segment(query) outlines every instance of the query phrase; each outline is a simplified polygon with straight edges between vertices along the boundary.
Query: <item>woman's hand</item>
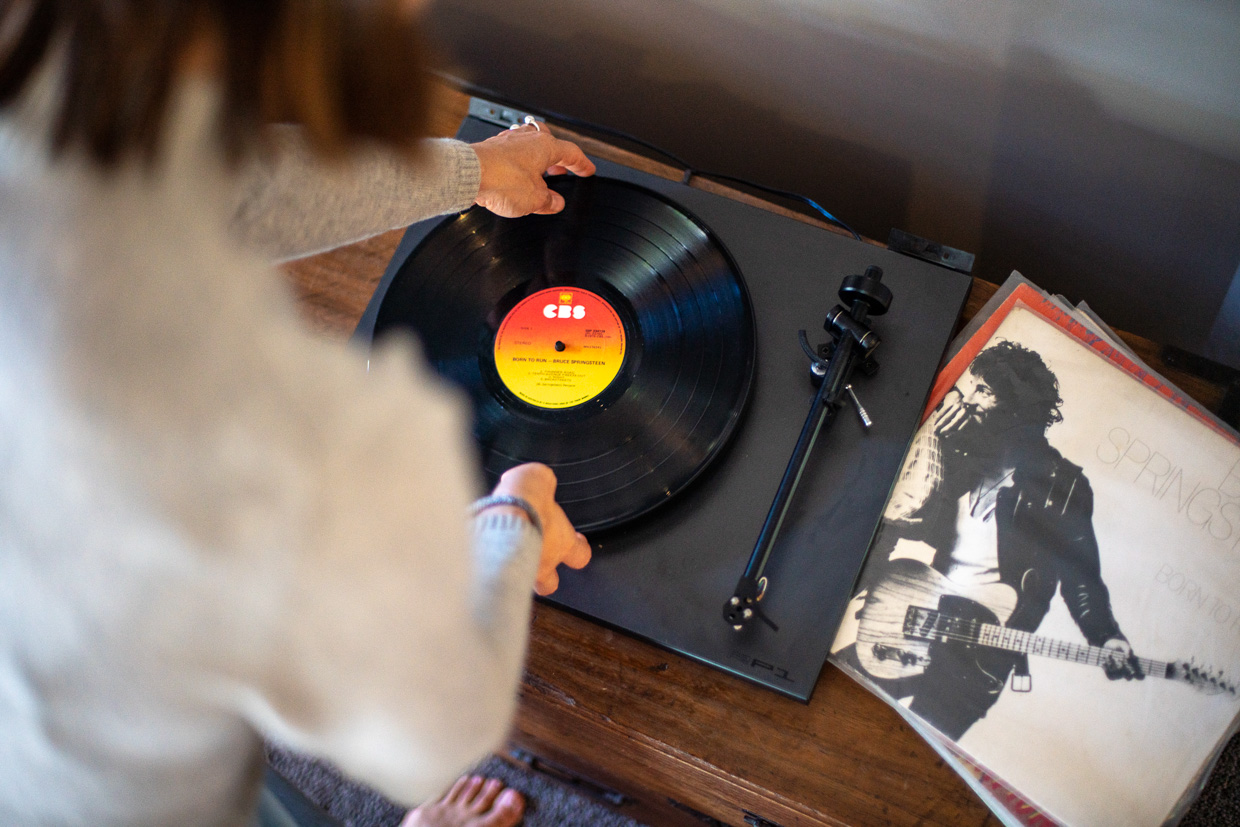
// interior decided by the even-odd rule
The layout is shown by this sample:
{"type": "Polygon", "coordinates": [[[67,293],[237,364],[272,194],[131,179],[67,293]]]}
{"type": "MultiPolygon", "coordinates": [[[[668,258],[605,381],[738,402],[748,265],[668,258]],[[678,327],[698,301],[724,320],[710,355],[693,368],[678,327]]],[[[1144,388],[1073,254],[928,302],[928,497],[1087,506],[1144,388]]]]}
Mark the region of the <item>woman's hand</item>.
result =
{"type": "Polygon", "coordinates": [[[543,178],[544,174],[558,175],[568,172],[582,176],[594,175],[595,166],[574,143],[554,138],[546,124],[528,124],[499,133],[493,137],[472,146],[478,156],[481,172],[480,190],[475,203],[502,217],[517,217],[529,214],[552,214],[564,209],[564,198],[549,188],[543,178]]]}
{"type": "Polygon", "coordinates": [[[527,463],[508,470],[501,477],[493,493],[519,497],[530,503],[539,515],[543,530],[543,543],[535,590],[540,595],[548,595],[555,591],[559,582],[557,567],[562,563],[574,569],[583,568],[591,559],[591,548],[585,536],[575,530],[554,497],[557,483],[554,472],[548,466],[538,463],[527,463]]]}

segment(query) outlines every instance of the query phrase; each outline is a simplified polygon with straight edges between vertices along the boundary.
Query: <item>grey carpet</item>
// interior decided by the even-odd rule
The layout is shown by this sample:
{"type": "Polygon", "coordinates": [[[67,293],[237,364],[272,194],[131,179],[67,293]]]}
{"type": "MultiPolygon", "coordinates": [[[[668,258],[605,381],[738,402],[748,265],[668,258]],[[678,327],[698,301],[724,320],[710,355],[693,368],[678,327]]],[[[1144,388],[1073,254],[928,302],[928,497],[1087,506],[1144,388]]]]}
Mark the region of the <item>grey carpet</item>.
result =
{"type": "MultiPolygon", "coordinates": [[[[346,827],[397,827],[405,811],[369,788],[349,780],[329,764],[269,746],[268,759],[272,767],[316,804],[346,827]]],[[[575,791],[568,786],[544,775],[493,757],[475,767],[476,774],[497,778],[527,796],[527,811],[523,827],[644,827],[638,823],[575,791]]],[[[1178,827],[1240,827],[1240,739],[1239,735],[1231,739],[1221,755],[1201,795],[1185,815],[1178,827]]]]}
{"type": "MultiPolygon", "coordinates": [[[[406,811],[371,789],[348,779],[328,763],[269,746],[268,761],[274,770],[290,782],[315,804],[345,827],[396,827],[406,811]]],[[[473,769],[476,774],[496,778],[525,795],[527,803],[523,827],[645,827],[636,821],[612,811],[602,804],[576,792],[567,785],[539,773],[530,771],[493,756],[473,769]]]]}
{"type": "Polygon", "coordinates": [[[1240,827],[1240,734],[1231,739],[1221,754],[1201,794],[1185,815],[1178,827],[1240,827]]]}

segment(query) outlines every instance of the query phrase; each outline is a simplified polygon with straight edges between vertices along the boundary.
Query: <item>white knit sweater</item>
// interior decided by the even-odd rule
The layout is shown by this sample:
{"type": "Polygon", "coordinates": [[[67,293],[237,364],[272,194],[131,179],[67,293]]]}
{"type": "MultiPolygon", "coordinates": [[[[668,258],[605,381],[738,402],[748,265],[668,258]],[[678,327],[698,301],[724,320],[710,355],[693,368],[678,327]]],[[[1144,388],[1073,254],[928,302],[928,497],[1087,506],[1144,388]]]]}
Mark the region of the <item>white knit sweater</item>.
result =
{"type": "Polygon", "coordinates": [[[190,85],[178,98],[165,157],[154,171],[132,168],[104,177],[73,157],[51,164],[44,149],[47,85],[0,121],[0,825],[170,825],[245,824],[262,768],[259,732],[331,761],[398,800],[416,802],[442,789],[460,769],[501,741],[510,718],[523,657],[539,538],[524,520],[494,515],[470,529],[462,514],[480,492],[464,401],[434,378],[407,341],[371,357],[306,332],[268,259],[318,249],[469,205],[479,186],[476,155],[456,142],[433,142],[418,170],[374,152],[328,171],[292,151],[277,168],[229,174],[212,139],[213,91],[190,85]]]}

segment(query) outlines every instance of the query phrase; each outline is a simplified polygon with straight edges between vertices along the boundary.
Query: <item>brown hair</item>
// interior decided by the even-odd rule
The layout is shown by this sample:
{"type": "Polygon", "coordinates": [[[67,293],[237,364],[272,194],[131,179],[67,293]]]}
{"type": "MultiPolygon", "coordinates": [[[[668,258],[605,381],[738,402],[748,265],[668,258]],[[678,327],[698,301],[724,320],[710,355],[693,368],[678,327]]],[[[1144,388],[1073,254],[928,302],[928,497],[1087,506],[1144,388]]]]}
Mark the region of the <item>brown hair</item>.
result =
{"type": "Polygon", "coordinates": [[[337,154],[361,138],[409,148],[425,129],[428,89],[428,52],[418,36],[418,20],[392,0],[0,0],[0,107],[11,105],[53,48],[63,48],[64,74],[61,97],[51,136],[53,153],[79,148],[101,166],[108,167],[135,153],[150,161],[157,156],[169,96],[186,55],[205,33],[214,36],[223,97],[219,128],[223,148],[234,161],[260,141],[264,125],[282,121],[302,124],[312,145],[323,154],[337,154]]]}

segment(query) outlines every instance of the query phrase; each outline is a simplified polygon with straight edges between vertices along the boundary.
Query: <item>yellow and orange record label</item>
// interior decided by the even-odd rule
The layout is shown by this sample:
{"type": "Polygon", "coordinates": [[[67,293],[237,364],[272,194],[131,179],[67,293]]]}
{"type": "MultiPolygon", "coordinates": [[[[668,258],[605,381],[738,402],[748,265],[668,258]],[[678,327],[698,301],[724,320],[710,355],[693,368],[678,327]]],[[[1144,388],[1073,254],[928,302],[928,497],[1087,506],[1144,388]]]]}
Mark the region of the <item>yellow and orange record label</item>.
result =
{"type": "Polygon", "coordinates": [[[619,316],[610,304],[594,293],[576,288],[552,288],[539,291],[522,300],[505,317],[496,335],[494,350],[495,364],[500,378],[508,389],[521,400],[540,408],[559,409],[582,404],[596,397],[615,379],[623,363],[626,350],[625,332],[619,316]]]}

